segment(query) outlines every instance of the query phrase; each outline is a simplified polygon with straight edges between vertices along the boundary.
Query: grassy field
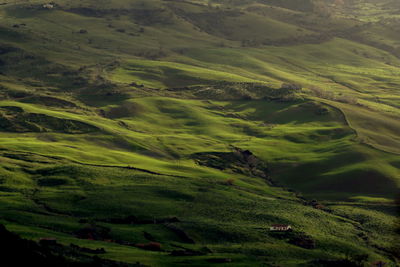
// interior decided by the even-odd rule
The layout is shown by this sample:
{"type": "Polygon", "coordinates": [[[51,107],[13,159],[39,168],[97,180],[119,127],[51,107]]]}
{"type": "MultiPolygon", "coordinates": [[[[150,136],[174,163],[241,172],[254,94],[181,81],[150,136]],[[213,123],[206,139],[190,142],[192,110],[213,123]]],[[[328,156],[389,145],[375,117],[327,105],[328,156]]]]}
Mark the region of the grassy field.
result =
{"type": "Polygon", "coordinates": [[[53,9],[42,9],[43,1],[0,2],[0,222],[25,238],[36,240],[42,237],[54,237],[65,246],[71,243],[91,248],[105,248],[104,258],[153,266],[209,266],[215,264],[237,266],[319,266],[315,260],[354,260],[361,255],[369,255],[365,265],[381,259],[391,267],[399,264],[396,226],[398,222],[395,201],[400,185],[400,101],[399,87],[400,62],[396,50],[399,40],[394,28],[397,22],[387,6],[373,1],[363,1],[346,9],[335,6],[327,11],[314,7],[313,14],[308,9],[309,0],[300,6],[281,0],[272,1],[269,6],[261,1],[153,1],[132,0],[74,1],[57,0],[53,9]],[[268,228],[273,223],[291,224],[294,230],[293,234],[273,235],[268,228]],[[307,249],[293,243],[296,237],[305,235],[314,241],[315,249],[307,249]],[[134,244],[160,242],[162,251],[143,250],[134,244]],[[198,255],[170,256],[175,250],[196,251],[198,255]],[[97,238],[81,237],[78,232],[89,228],[97,238]],[[301,84],[302,89],[285,89],[285,84],[301,84]],[[250,160],[244,156],[246,150],[251,151],[250,160]],[[135,222],[123,220],[134,215],[135,222]]]}

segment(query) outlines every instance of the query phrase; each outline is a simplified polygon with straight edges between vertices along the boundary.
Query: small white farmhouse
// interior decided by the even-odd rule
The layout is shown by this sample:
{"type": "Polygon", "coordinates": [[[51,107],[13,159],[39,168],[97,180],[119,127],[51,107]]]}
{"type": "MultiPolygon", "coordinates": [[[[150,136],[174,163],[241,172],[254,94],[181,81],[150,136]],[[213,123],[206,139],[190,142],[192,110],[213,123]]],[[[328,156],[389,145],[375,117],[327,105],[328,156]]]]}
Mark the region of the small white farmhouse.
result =
{"type": "Polygon", "coordinates": [[[292,227],[290,225],[278,224],[274,224],[270,226],[270,231],[280,231],[284,232],[287,231],[292,230],[292,227]]]}
{"type": "Polygon", "coordinates": [[[48,4],[44,4],[42,7],[45,9],[53,9],[54,7],[54,5],[53,4],[47,3],[48,4]]]}

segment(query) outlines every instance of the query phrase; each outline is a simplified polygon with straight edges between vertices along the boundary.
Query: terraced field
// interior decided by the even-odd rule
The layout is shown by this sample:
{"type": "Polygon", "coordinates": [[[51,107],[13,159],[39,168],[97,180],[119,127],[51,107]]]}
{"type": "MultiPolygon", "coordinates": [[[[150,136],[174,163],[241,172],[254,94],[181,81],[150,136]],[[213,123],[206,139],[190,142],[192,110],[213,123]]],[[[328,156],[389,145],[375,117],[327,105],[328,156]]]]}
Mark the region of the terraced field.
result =
{"type": "MultiPolygon", "coordinates": [[[[300,4],[291,0],[253,1],[59,0],[44,8],[45,1],[0,1],[0,223],[29,241],[51,236],[67,248],[71,244],[90,249],[105,248],[97,257],[139,266],[224,266],[370,266],[372,262],[383,261],[390,267],[399,265],[397,197],[400,183],[400,79],[399,39],[396,31],[400,9],[393,1],[304,1],[300,4]],[[271,233],[268,228],[273,224],[290,224],[294,231],[290,233],[271,233]]],[[[87,250],[84,255],[92,257],[93,251],[87,250]]],[[[79,259],[62,255],[72,262],[79,259]]]]}

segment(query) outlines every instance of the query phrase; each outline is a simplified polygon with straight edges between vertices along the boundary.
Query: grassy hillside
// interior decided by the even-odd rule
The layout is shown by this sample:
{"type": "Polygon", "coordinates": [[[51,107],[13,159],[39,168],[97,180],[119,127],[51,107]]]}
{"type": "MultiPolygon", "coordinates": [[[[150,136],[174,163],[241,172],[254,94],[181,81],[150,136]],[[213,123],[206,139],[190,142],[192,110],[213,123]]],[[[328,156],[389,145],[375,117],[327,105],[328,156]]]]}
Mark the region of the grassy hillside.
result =
{"type": "Polygon", "coordinates": [[[361,266],[380,260],[393,267],[399,264],[396,226],[398,222],[395,200],[400,184],[400,98],[399,87],[400,61],[398,51],[397,6],[389,1],[350,1],[340,5],[341,1],[170,1],[150,0],[55,1],[51,8],[43,8],[44,1],[0,1],[0,222],[10,230],[35,241],[43,237],[55,237],[60,244],[105,249],[102,258],[151,266],[208,266],[216,264],[238,266],[326,266],[330,264],[361,266]],[[272,234],[268,229],[273,223],[290,224],[294,232],[272,234]]]}

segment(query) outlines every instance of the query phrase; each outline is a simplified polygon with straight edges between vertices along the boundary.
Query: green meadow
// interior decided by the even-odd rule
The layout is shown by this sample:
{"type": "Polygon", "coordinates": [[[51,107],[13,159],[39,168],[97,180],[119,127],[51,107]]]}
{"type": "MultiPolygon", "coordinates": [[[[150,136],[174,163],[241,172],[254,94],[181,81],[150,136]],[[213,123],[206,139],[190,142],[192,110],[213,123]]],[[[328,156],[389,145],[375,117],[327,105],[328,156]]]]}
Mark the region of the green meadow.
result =
{"type": "Polygon", "coordinates": [[[60,244],[106,249],[99,257],[127,263],[139,263],[149,266],[324,266],[324,260],[339,262],[346,260],[356,266],[370,266],[372,262],[383,261],[390,267],[399,265],[397,198],[400,185],[400,79],[399,38],[396,29],[400,7],[393,1],[362,0],[333,5],[330,1],[265,1],[250,1],[70,0],[56,0],[50,9],[43,8],[44,1],[0,1],[0,223],[25,238],[37,241],[44,237],[55,237],[60,244]],[[292,225],[293,233],[274,234],[268,228],[273,224],[292,225]],[[146,250],[137,245],[156,241],[162,248],[157,251],[146,250]],[[299,236],[313,241],[311,250],[293,241],[299,236]],[[78,234],[89,227],[98,238],[83,237],[78,234]],[[173,256],[174,251],[191,252],[187,255],[173,256]],[[366,261],[356,262],[360,255],[367,255],[366,261]]]}

